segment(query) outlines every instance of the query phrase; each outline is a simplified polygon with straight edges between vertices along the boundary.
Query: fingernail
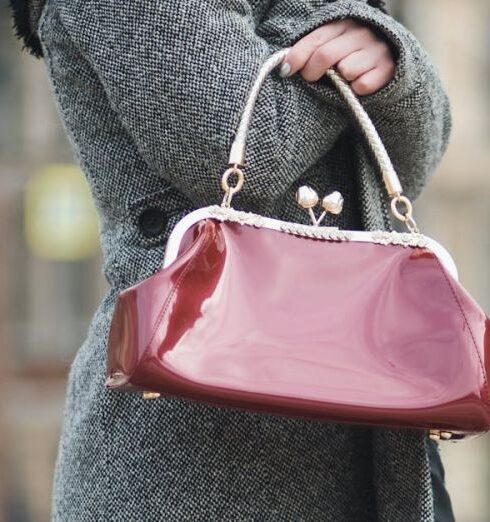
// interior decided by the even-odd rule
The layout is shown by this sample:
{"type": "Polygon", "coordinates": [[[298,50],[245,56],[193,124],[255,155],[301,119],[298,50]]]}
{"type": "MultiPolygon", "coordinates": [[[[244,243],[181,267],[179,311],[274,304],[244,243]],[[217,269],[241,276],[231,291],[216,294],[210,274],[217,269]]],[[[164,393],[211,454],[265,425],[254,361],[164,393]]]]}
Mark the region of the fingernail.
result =
{"type": "Polygon", "coordinates": [[[291,70],[291,67],[289,63],[285,62],[281,65],[280,69],[279,74],[283,78],[288,76],[291,70]]]}

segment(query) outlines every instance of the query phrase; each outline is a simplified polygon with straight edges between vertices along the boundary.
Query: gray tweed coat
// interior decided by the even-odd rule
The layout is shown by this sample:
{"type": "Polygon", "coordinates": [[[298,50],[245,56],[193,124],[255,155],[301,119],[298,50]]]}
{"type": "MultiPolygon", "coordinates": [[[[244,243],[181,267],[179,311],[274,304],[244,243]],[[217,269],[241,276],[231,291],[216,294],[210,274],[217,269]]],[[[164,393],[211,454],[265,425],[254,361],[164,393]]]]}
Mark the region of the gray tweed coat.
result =
{"type": "MultiPolygon", "coordinates": [[[[53,520],[66,522],[113,521],[260,521],[427,522],[435,519],[427,438],[419,433],[355,427],[233,411],[172,399],[144,401],[138,395],[107,391],[104,387],[106,339],[117,292],[158,271],[170,229],[191,209],[221,201],[220,179],[246,95],[261,63],[271,52],[292,43],[321,24],[349,17],[370,25],[390,42],[397,60],[396,76],[385,88],[362,99],[385,143],[408,195],[416,198],[434,170],[447,146],[451,124],[448,100],[435,69],[423,48],[409,31],[383,11],[362,0],[134,0],[47,0],[39,24],[38,35],[57,105],[77,157],[88,180],[99,214],[104,273],[111,287],[93,317],[86,337],[70,367],[64,421],[54,478],[53,520]]],[[[360,133],[353,126],[342,101],[326,78],[310,85],[298,75],[285,80],[274,74],[267,79],[257,103],[249,139],[245,189],[235,199],[234,206],[289,220],[307,222],[307,216],[295,207],[293,193],[299,184],[308,183],[321,194],[340,189],[347,202],[343,214],[324,223],[362,229],[391,228],[379,176],[360,133]]]]}

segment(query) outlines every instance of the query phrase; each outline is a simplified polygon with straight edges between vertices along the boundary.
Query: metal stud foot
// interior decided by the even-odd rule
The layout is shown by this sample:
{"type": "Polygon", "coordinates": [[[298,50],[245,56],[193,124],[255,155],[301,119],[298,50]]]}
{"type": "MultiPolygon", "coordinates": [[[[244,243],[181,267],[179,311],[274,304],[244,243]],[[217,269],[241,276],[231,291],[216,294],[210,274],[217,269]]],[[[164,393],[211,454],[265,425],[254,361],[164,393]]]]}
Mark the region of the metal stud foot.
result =
{"type": "Polygon", "coordinates": [[[160,397],[161,394],[156,392],[144,391],[142,394],[142,398],[146,400],[156,399],[160,397]]]}
{"type": "Polygon", "coordinates": [[[429,431],[429,435],[430,439],[436,441],[445,440],[449,440],[453,438],[453,434],[452,432],[444,431],[436,429],[430,429],[429,431]]]}

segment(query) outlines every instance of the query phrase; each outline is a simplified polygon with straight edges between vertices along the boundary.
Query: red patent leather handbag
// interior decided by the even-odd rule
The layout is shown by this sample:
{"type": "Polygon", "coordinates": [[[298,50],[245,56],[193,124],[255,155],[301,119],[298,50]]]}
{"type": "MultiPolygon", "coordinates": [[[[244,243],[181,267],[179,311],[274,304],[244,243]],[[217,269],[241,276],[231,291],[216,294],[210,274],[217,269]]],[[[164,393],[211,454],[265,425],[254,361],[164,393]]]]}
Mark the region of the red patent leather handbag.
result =
{"type": "Polygon", "coordinates": [[[402,188],[385,149],[367,114],[346,82],[332,69],[327,73],[351,109],[372,148],[392,200],[392,213],[409,227],[407,233],[379,231],[346,231],[319,225],[326,212],[339,213],[343,197],[335,191],[320,202],[325,212],[317,219],[313,210],[320,200],[314,191],[305,186],[298,189],[297,202],[308,211],[314,224],[305,226],[232,209],[231,198],[242,187],[246,136],[256,96],[266,75],[282,62],[288,48],[269,56],[263,65],[247,101],[222,183],[225,193],[223,204],[199,209],[185,216],[175,227],[167,243],[163,268],[158,273],[119,293],[109,334],[106,385],[109,389],[141,391],[144,397],[174,396],[220,406],[326,421],[426,430],[432,438],[455,440],[490,430],[490,401],[488,381],[490,350],[489,319],[458,281],[456,268],[449,254],[435,241],[419,233],[409,200],[402,195],[402,188]],[[237,185],[229,187],[228,178],[237,175],[237,185]]]}

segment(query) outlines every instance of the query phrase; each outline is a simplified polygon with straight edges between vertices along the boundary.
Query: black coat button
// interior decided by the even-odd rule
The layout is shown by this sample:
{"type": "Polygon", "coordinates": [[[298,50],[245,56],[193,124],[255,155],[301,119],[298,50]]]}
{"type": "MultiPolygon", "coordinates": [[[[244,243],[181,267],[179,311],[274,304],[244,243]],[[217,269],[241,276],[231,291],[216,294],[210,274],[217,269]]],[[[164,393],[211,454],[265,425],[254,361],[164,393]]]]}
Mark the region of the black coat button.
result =
{"type": "Polygon", "coordinates": [[[155,207],[151,207],[146,209],[140,214],[139,219],[139,225],[142,232],[145,236],[149,237],[153,237],[158,235],[164,231],[167,223],[167,218],[165,213],[160,209],[155,207]]]}

